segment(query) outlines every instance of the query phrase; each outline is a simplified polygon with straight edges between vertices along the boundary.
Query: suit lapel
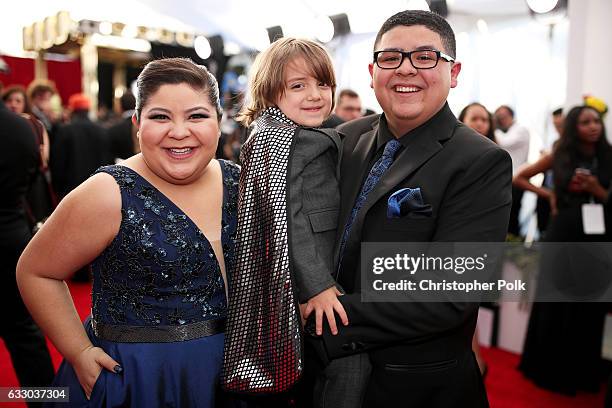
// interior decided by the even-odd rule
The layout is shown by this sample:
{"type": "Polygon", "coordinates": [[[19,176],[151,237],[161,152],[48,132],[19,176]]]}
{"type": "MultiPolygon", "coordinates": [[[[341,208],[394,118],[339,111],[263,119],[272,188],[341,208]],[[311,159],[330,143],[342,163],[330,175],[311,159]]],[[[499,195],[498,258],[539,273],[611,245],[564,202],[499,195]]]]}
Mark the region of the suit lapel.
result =
{"type": "MultiPolygon", "coordinates": [[[[341,204],[336,243],[340,243],[346,224],[362,185],[362,181],[368,168],[364,163],[367,163],[369,155],[372,151],[376,142],[376,137],[378,126],[361,135],[352,153],[345,156],[342,166],[342,176],[343,174],[341,193],[341,204]]],[[[337,260],[339,245],[336,245],[335,258],[337,260]]]]}

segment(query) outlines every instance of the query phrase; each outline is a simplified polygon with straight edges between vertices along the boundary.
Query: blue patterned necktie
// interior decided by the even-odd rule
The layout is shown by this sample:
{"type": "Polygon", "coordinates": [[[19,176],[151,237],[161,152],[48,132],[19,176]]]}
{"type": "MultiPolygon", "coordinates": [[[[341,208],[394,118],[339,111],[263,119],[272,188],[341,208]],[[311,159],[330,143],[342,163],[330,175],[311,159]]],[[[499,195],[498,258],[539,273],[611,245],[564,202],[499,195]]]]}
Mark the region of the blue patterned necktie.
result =
{"type": "Polygon", "coordinates": [[[401,145],[397,139],[392,139],[386,143],[382,156],[380,157],[372,167],[363,185],[355,203],[345,227],[341,242],[339,255],[338,272],[340,269],[346,244],[353,222],[354,222],[359,211],[363,205],[367,197],[382,176],[392,164],[395,155],[401,145]]]}

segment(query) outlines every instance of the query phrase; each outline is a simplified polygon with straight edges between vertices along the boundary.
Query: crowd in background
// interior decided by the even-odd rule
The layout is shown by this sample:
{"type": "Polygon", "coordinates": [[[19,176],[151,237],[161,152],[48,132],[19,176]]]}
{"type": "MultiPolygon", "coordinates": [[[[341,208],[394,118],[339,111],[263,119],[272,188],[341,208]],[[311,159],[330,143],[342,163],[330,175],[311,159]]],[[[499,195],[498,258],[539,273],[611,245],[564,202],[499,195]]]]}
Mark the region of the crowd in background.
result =
{"type": "MultiPolygon", "coordinates": [[[[521,204],[524,190],[534,191],[538,197],[536,212],[540,237],[549,241],[587,241],[589,237],[568,227],[576,224],[582,204],[594,201],[607,206],[609,183],[612,176],[612,149],[607,142],[600,109],[584,106],[572,108],[565,118],[561,109],[552,112],[553,122],[559,134],[559,139],[550,153],[543,151],[537,164],[528,164],[530,140],[529,131],[517,121],[510,106],[499,106],[492,114],[484,105],[474,102],[465,107],[458,117],[460,121],[508,151],[512,159],[514,180],[512,208],[508,233],[520,238],[525,234],[525,221],[521,222],[521,204]],[[529,178],[540,173],[544,174],[542,186],[531,184],[529,178]],[[553,223],[550,214],[556,215],[553,223]]],[[[2,99],[9,110],[25,119],[24,131],[36,146],[36,160],[25,188],[25,204],[13,202],[16,208],[24,208],[29,230],[33,231],[48,217],[64,196],[85,180],[101,166],[118,163],[139,152],[138,136],[132,121],[136,100],[129,90],[122,95],[115,110],[101,110],[97,120],[91,120],[91,101],[83,94],[72,95],[66,103],[66,109],[59,113],[50,102],[58,93],[50,81],[35,81],[26,88],[18,85],[7,86],[2,93],[2,99]]],[[[579,390],[597,390],[601,361],[600,354],[605,308],[579,305],[540,305],[532,312],[521,370],[538,385],[556,391],[572,394],[579,390]],[[581,336],[567,338],[554,331],[563,324],[574,326],[581,336]],[[555,353],[572,350],[574,360],[555,363],[555,353]],[[547,347],[560,339],[564,340],[555,349],[547,347]]],[[[22,385],[39,385],[53,377],[48,373],[50,362],[42,336],[24,309],[12,326],[23,334],[10,341],[12,333],[3,333],[22,385]],[[33,379],[29,372],[33,368],[43,375],[33,379]],[[15,342],[27,344],[20,349],[15,342]],[[37,365],[32,365],[32,358],[37,359],[37,365]]],[[[221,98],[224,106],[217,157],[240,163],[240,147],[248,137],[248,130],[234,119],[243,103],[241,92],[228,92],[221,98]]],[[[322,126],[332,127],[374,112],[365,110],[357,93],[349,89],[338,91],[335,110],[322,126]]],[[[480,358],[476,340],[474,347],[482,373],[486,375],[486,363],[480,358]]],[[[4,292],[19,297],[14,284],[3,287],[4,292]]],[[[77,279],[88,280],[88,270],[76,274],[77,279]]],[[[13,248],[23,248],[24,238],[20,236],[13,248]]],[[[4,247],[12,233],[6,233],[4,247]]],[[[607,231],[602,239],[610,241],[607,231]]]]}

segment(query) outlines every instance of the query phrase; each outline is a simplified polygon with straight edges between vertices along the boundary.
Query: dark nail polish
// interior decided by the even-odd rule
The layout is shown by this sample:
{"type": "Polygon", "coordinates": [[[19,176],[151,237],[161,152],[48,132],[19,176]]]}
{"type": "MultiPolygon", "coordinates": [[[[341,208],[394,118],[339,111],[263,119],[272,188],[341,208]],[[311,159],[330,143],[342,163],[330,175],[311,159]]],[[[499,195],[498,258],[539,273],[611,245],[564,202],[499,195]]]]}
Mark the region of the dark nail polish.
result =
{"type": "Polygon", "coordinates": [[[118,374],[120,374],[124,371],[123,370],[122,366],[118,365],[116,365],[113,369],[114,372],[118,374]]]}

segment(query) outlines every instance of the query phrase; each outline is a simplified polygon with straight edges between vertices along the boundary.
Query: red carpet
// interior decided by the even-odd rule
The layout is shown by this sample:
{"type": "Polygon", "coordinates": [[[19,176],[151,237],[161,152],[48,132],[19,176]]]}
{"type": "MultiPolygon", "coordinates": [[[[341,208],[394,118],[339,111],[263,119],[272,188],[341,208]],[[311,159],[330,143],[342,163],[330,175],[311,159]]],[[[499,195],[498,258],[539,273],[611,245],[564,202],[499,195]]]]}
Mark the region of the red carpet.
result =
{"type": "MultiPolygon", "coordinates": [[[[91,285],[87,283],[74,283],[70,282],[69,287],[76,307],[82,321],[90,314],[91,306],[91,285]]],[[[15,375],[8,352],[0,338],[0,387],[17,387],[19,384],[15,375]]],[[[56,370],[62,361],[62,356],[55,348],[50,341],[46,341],[56,370]]],[[[0,403],[0,407],[26,407],[26,404],[14,403],[0,403]]]]}
{"type": "MultiPolygon", "coordinates": [[[[482,353],[489,366],[489,372],[486,380],[486,384],[491,408],[602,408],[604,399],[604,389],[598,394],[590,394],[580,393],[575,398],[556,394],[540,389],[524,378],[516,369],[519,359],[518,355],[493,348],[482,348],[482,353]]],[[[81,284],[71,283],[69,286],[79,314],[83,320],[90,312],[90,295],[91,289],[89,284],[81,284]]],[[[0,387],[18,386],[8,353],[2,342],[0,342],[0,387]]],[[[56,367],[60,364],[62,357],[49,342],[49,347],[53,361],[56,367]]],[[[25,407],[25,404],[13,404],[5,403],[0,406],[15,407],[25,407]]]]}
{"type": "Polygon", "coordinates": [[[595,408],[603,408],[605,391],[603,383],[599,394],[578,393],[574,398],[550,392],[537,387],[525,378],[516,368],[519,362],[519,355],[494,348],[481,348],[481,353],[488,364],[489,370],[485,383],[491,408],[595,408]]]}

